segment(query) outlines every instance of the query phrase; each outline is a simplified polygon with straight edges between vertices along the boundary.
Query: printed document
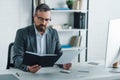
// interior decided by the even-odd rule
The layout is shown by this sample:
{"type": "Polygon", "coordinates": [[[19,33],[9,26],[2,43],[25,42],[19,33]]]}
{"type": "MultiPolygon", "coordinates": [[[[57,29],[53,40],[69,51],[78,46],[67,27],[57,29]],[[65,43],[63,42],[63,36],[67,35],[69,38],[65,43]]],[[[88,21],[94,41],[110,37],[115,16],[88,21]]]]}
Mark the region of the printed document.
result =
{"type": "Polygon", "coordinates": [[[70,63],[74,58],[75,60],[75,58],[79,53],[76,51],[68,53],[63,53],[62,55],[55,64],[63,64],[70,63]]]}

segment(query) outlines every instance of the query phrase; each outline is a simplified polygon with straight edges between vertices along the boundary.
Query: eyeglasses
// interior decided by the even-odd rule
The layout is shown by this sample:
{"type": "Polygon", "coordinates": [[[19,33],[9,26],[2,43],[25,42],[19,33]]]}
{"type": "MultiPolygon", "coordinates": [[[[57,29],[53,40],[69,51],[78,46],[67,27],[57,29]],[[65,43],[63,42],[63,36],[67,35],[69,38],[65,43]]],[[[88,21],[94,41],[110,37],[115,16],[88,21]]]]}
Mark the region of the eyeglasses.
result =
{"type": "Polygon", "coordinates": [[[47,22],[51,21],[51,19],[47,18],[38,17],[37,14],[36,16],[40,22],[43,22],[45,20],[47,22]]]}

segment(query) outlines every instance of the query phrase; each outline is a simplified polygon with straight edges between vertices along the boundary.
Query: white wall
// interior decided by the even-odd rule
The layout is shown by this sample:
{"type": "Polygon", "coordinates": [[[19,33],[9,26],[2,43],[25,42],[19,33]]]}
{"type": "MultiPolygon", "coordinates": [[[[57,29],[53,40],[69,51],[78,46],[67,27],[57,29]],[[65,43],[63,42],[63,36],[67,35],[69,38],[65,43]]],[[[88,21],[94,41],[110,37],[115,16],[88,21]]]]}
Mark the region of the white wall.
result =
{"type": "Polygon", "coordinates": [[[88,40],[89,38],[88,45],[88,61],[105,60],[106,42],[107,37],[108,23],[110,19],[120,18],[120,12],[119,7],[120,7],[119,3],[120,5],[120,0],[88,0],[90,1],[89,12],[89,29],[88,36],[89,34],[88,40]]]}
{"type": "Polygon", "coordinates": [[[14,41],[15,36],[16,32],[17,29],[23,27],[24,27],[31,24],[31,4],[32,0],[27,1],[29,0],[0,0],[0,67],[1,65],[0,69],[2,69],[6,67],[7,60],[8,48],[9,43],[14,41]]]}

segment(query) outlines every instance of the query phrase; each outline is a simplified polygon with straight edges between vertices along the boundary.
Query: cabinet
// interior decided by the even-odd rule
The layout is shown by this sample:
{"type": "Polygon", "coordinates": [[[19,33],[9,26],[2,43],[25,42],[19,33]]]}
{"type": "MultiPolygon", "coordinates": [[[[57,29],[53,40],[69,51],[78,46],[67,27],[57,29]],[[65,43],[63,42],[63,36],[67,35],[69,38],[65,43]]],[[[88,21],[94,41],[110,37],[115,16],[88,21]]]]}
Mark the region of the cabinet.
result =
{"type": "Polygon", "coordinates": [[[52,11],[51,23],[50,24],[55,26],[58,25],[56,26],[61,26],[60,29],[58,27],[57,30],[59,35],[60,41],[60,42],[62,46],[63,53],[66,53],[73,52],[73,53],[77,51],[77,52],[81,54],[78,55],[78,62],[82,61],[80,60],[85,61],[87,61],[87,46],[88,42],[87,44],[88,40],[87,41],[88,33],[88,0],[83,0],[83,5],[81,6],[83,6],[81,10],[62,10],[60,9],[67,8],[66,1],[67,0],[54,0],[54,4],[53,1],[49,0],[45,0],[45,3],[49,5],[51,9],[55,8],[57,9],[53,10],[52,11]],[[81,41],[80,46],[69,47],[68,45],[70,44],[71,38],[74,36],[82,36],[81,41]],[[65,26],[62,26],[66,24],[70,27],[65,28],[65,26]],[[67,48],[66,46],[67,44],[67,48]],[[64,49],[63,47],[64,45],[64,49]]]}

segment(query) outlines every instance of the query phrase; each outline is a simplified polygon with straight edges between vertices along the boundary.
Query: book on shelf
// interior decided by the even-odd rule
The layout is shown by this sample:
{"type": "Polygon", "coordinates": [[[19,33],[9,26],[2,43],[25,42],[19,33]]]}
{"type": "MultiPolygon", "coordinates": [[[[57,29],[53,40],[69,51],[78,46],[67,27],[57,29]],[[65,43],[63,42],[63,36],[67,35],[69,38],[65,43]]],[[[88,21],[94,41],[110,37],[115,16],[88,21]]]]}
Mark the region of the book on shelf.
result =
{"type": "Polygon", "coordinates": [[[41,0],[35,0],[36,6],[38,6],[40,2],[39,1],[41,0]]]}
{"type": "Polygon", "coordinates": [[[82,22],[81,29],[85,29],[85,22],[86,16],[85,18],[86,14],[84,13],[82,13],[81,24],[82,22]]]}
{"type": "Polygon", "coordinates": [[[70,40],[70,43],[68,43],[72,46],[74,46],[76,38],[76,36],[72,36],[70,40]]]}
{"type": "Polygon", "coordinates": [[[78,36],[77,40],[76,47],[80,47],[82,38],[82,36],[78,36]]]}
{"type": "Polygon", "coordinates": [[[81,10],[82,8],[82,4],[83,0],[75,0],[73,1],[73,5],[72,9],[75,10],[81,10]]]}
{"type": "Polygon", "coordinates": [[[45,3],[45,0],[34,0],[36,6],[38,6],[40,4],[45,3]]]}
{"type": "Polygon", "coordinates": [[[69,44],[74,47],[80,47],[82,38],[82,36],[78,36],[80,35],[76,36],[72,36],[69,44]]]}
{"type": "Polygon", "coordinates": [[[75,12],[74,15],[74,28],[83,29],[85,29],[85,20],[86,16],[85,18],[86,14],[85,13],[77,12],[75,12]]]}

